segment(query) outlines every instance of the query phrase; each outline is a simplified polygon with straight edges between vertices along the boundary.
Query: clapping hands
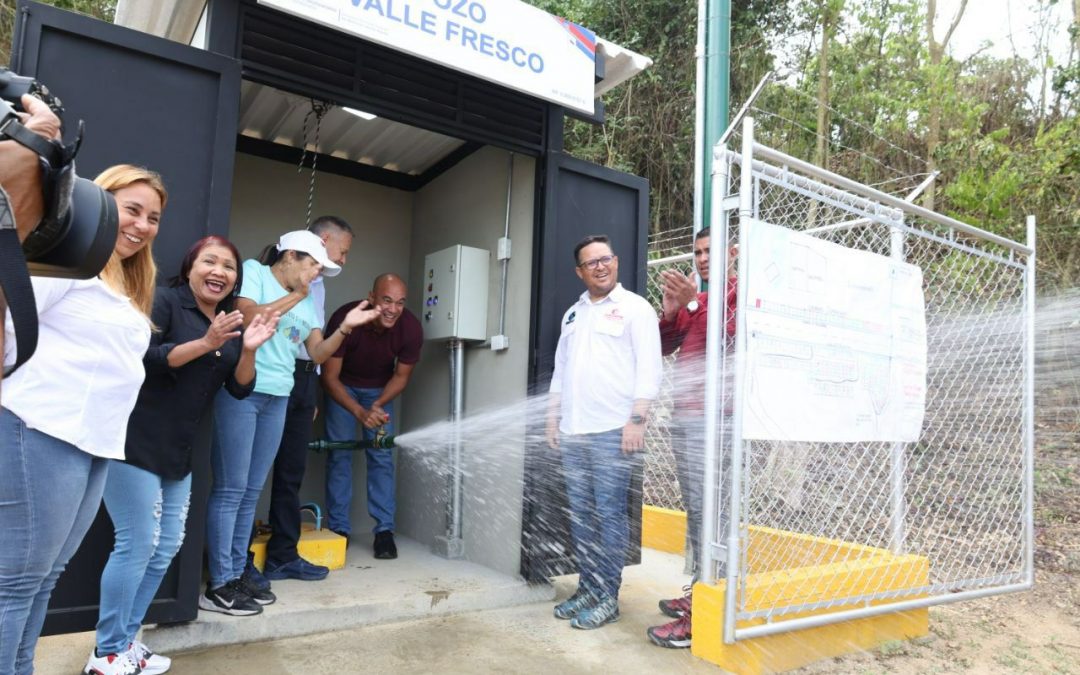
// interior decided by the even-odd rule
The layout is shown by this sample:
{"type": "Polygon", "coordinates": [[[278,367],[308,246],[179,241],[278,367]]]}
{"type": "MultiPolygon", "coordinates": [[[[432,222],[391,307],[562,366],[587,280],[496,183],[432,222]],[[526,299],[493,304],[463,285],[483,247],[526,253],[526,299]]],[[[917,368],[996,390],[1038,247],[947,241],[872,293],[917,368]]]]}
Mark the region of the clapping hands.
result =
{"type": "Polygon", "coordinates": [[[259,314],[254,317],[244,333],[243,345],[245,349],[252,351],[256,350],[272,337],[276,331],[280,316],[280,312],[265,312],[259,314]]]}
{"type": "Polygon", "coordinates": [[[666,317],[671,318],[682,308],[696,298],[698,290],[696,280],[696,275],[693,271],[687,276],[677,269],[663,270],[660,275],[662,280],[662,308],[666,317]]]}
{"type": "Polygon", "coordinates": [[[220,349],[227,341],[240,336],[243,323],[243,315],[238,309],[228,313],[221,311],[214,317],[203,338],[210,350],[220,349]]]}
{"type": "Polygon", "coordinates": [[[362,300],[359,304],[347,313],[342,321],[342,326],[350,330],[358,326],[367,324],[377,319],[380,313],[379,309],[373,306],[366,300],[362,300]]]}

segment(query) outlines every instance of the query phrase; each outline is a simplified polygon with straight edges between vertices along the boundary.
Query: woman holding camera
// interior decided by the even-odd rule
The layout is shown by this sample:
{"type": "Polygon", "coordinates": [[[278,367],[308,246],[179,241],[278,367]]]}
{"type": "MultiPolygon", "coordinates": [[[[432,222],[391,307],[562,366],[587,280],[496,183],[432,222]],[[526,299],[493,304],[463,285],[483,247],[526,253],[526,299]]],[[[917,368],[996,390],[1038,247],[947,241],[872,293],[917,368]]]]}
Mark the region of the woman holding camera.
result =
{"type": "Polygon", "coordinates": [[[201,422],[219,390],[238,400],[248,396],[255,386],[255,351],[273,335],[278,319],[275,314],[258,315],[241,334],[243,316],[233,307],[240,282],[239,254],[232,243],[220,236],[208,236],[195,243],[182,260],[179,274],[168,287],[157,288],[151,316],[155,329],[143,361],[147,374],[128,424],[125,459],[111,463],[103,497],[115,528],[115,546],[102,574],[96,649],[83,672],[107,674],[120,655],[127,651],[145,675],[167,672],[172,661],[147,649],[135,636],[171,562],[183,543],[191,491],[192,443],[201,422]]]}
{"type": "MultiPolygon", "coordinates": [[[[0,673],[32,673],[35,647],[55,583],[93,521],[101,501],[110,459],[123,459],[128,420],[144,378],[143,357],[151,337],[150,311],[153,299],[156,268],[150,251],[168,195],[159,175],[140,167],[119,164],[104,171],[94,182],[114,195],[119,211],[119,230],[113,254],[99,277],[86,280],[33,278],[39,325],[39,341],[35,355],[3,383],[0,416],[0,524],[5,540],[0,549],[0,673]]],[[[4,363],[15,361],[14,333],[8,320],[4,363]]]]}
{"type": "Polygon", "coordinates": [[[374,320],[379,314],[364,301],[348,314],[339,329],[324,338],[308,288],[317,275],[335,276],[341,268],[331,261],[319,236],[305,229],[284,234],[276,246],[269,246],[257,260],[247,260],[243,266],[243,283],[236,303],[247,325],[266,312],[277,312],[281,316],[275,334],[256,354],[257,381],[252,394],[240,401],[220,391],[214,401],[215,431],[211,454],[214,481],[208,504],[207,541],[210,579],[199,603],[201,609],[239,616],[258,614],[276,598],[268,589],[255,587],[244,575],[255,507],[280,443],[289,395],[294,383],[295,364],[302,341],[314,363],[323,363],[341,346],[344,336],[356,327],[374,320]]]}

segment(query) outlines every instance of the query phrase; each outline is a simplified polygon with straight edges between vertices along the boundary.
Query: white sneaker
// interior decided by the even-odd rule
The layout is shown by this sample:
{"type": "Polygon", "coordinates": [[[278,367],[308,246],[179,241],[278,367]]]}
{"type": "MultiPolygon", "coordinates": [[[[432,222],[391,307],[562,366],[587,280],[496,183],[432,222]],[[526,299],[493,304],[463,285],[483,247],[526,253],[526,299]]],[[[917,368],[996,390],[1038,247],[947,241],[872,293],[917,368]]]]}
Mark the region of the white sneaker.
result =
{"type": "Polygon", "coordinates": [[[142,675],[159,675],[168,671],[171,667],[171,658],[153,652],[143,643],[136,639],[129,648],[129,653],[141,669],[142,675]]]}
{"type": "Polygon", "coordinates": [[[130,651],[118,654],[108,654],[100,657],[96,655],[96,651],[92,650],[90,657],[83,671],[84,675],[139,675],[143,672],[137,662],[132,656],[130,651]]]}

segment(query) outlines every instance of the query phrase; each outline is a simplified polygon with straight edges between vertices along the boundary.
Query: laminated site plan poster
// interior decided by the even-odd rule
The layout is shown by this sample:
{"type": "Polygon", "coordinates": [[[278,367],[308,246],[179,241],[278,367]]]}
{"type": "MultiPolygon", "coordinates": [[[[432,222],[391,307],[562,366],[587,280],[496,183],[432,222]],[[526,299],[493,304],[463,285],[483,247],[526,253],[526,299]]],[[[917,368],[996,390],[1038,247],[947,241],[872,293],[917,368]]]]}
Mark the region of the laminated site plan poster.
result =
{"type": "Polygon", "coordinates": [[[873,253],[851,249],[782,227],[751,220],[743,230],[746,278],[746,380],[743,435],[746,439],[817,442],[916,441],[920,435],[926,398],[926,327],[921,268],[873,253]]]}

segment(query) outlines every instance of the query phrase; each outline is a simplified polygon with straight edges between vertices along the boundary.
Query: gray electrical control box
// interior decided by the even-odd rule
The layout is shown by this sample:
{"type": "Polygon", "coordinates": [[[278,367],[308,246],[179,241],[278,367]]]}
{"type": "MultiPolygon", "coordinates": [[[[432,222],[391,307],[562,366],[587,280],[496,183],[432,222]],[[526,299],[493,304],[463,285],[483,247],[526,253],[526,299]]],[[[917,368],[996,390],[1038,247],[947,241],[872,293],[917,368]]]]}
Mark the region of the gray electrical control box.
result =
{"type": "Polygon", "coordinates": [[[490,251],[458,245],[425,256],[424,286],[424,303],[420,318],[426,340],[442,339],[487,340],[487,318],[490,268],[490,251]]]}

